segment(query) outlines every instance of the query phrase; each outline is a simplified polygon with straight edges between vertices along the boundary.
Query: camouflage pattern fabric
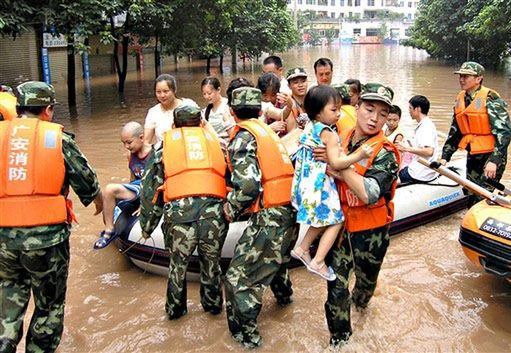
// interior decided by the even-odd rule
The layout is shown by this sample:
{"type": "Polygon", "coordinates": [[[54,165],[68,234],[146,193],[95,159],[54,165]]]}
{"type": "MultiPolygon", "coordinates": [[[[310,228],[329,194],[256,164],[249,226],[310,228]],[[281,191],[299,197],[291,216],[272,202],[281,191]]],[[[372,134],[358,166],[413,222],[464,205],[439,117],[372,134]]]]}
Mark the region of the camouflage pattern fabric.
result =
{"type": "Polygon", "coordinates": [[[366,83],[363,87],[361,92],[360,99],[367,100],[371,100],[382,101],[392,107],[392,101],[394,94],[393,90],[389,87],[384,86],[378,83],[366,83]]]}
{"type": "Polygon", "coordinates": [[[485,71],[484,67],[480,64],[476,62],[468,61],[469,62],[464,62],[461,66],[459,70],[455,71],[454,70],[454,74],[461,74],[468,75],[479,76],[483,75],[485,71]]]}
{"type": "Polygon", "coordinates": [[[232,92],[231,107],[261,107],[261,92],[259,89],[251,87],[241,87],[233,90],[232,92]]]}
{"type": "Polygon", "coordinates": [[[329,329],[331,334],[330,345],[338,346],[346,343],[352,333],[350,317],[350,311],[351,301],[359,311],[365,309],[374,293],[380,269],[389,243],[388,226],[349,234],[344,232],[341,243],[334,244],[325,261],[332,267],[337,276],[336,281],[328,281],[328,294],[325,306],[325,312],[329,329]],[[355,286],[350,300],[349,279],[354,271],[356,278],[355,286]]]}
{"type": "MultiPolygon", "coordinates": [[[[234,339],[247,347],[256,347],[262,343],[257,324],[257,317],[261,308],[262,298],[265,288],[270,286],[279,304],[284,305],[291,303],[292,290],[288,270],[288,266],[290,259],[290,252],[297,238],[296,214],[291,205],[264,209],[251,215],[248,226],[239,240],[232,260],[226,275],[225,287],[227,318],[230,331],[234,339]]],[[[255,139],[249,132],[241,130],[228,145],[228,152],[233,169],[231,180],[234,189],[228,194],[227,212],[229,216],[235,218],[256,201],[262,190],[261,183],[261,171],[256,157],[257,147],[255,139]]]]}
{"type": "Polygon", "coordinates": [[[3,345],[0,352],[16,352],[15,348],[21,339],[23,332],[23,318],[28,305],[31,290],[34,296],[35,307],[26,337],[26,352],[49,353],[55,351],[60,342],[63,330],[64,308],[69,262],[69,239],[58,244],[44,249],[32,250],[17,250],[7,249],[4,243],[0,248],[0,335],[3,345]]]}
{"type": "Polygon", "coordinates": [[[176,107],[173,113],[174,117],[174,123],[176,127],[189,126],[199,126],[201,122],[201,112],[200,108],[196,105],[191,103],[186,103],[176,107]]]}
{"type": "Polygon", "coordinates": [[[206,311],[216,314],[221,311],[223,301],[220,287],[221,277],[221,271],[219,265],[221,251],[227,232],[227,224],[223,215],[223,200],[210,197],[190,197],[174,200],[164,204],[161,195],[153,205],[152,200],[159,187],[164,184],[164,167],[162,161],[163,153],[162,144],[158,143],[154,147],[155,151],[147,162],[145,172],[142,179],[140,224],[143,232],[150,235],[158,225],[160,219],[164,214],[164,221],[162,225],[166,247],[170,253],[169,277],[167,295],[166,311],[171,320],[186,315],[186,282],[185,275],[189,258],[194,249],[198,247],[201,270],[200,280],[201,284],[201,303],[206,311]]]}
{"type": "MultiPolygon", "coordinates": [[[[485,154],[471,155],[467,154],[467,178],[492,192],[493,188],[489,186],[482,181],[485,166],[488,161],[495,163],[497,165],[496,180],[498,181],[502,178],[507,162],[507,151],[511,138],[511,125],[507,108],[507,104],[497,93],[490,91],[487,100],[487,112],[489,117],[492,133],[495,137],[495,147],[493,152],[485,154]]],[[[449,161],[451,157],[458,148],[458,145],[463,136],[454,115],[451,125],[442,153],[442,159],[449,161]]],[[[481,199],[479,195],[468,192],[470,206],[476,203],[481,199]]],[[[470,104],[479,89],[470,96],[466,94],[465,99],[466,107],[470,104]]],[[[468,151],[471,147],[467,146],[468,151]]]]}
{"type": "MultiPolygon", "coordinates": [[[[59,344],[63,330],[64,304],[69,258],[69,243],[70,227],[66,223],[57,225],[39,226],[27,228],[15,227],[4,227],[0,229],[0,352],[15,352],[15,345],[21,340],[23,317],[32,291],[34,295],[35,307],[27,337],[26,352],[53,352],[59,344]]],[[[67,193],[69,184],[85,206],[91,203],[100,190],[96,174],[69,134],[63,134],[62,145],[66,172],[63,193],[67,193]]]]}
{"type": "MultiPolygon", "coordinates": [[[[227,234],[228,226],[223,214],[223,200],[211,198],[206,211],[215,216],[190,223],[173,223],[174,219],[172,212],[165,212],[165,220],[162,225],[165,241],[165,245],[169,252],[170,259],[167,292],[166,311],[170,319],[177,319],[187,313],[186,271],[189,259],[195,248],[197,248],[200,264],[200,293],[201,303],[205,311],[214,314],[218,314],[222,311],[223,300],[221,288],[221,270],[220,265],[221,251],[227,234]]],[[[191,204],[193,204],[193,198],[188,198],[191,204]]]]}
{"type": "MultiPolygon", "coordinates": [[[[336,243],[330,251],[325,261],[334,271],[337,277],[335,281],[328,282],[328,293],[325,305],[325,312],[329,329],[331,334],[330,344],[337,347],[347,342],[352,332],[350,321],[350,293],[348,287],[350,277],[354,271],[356,278],[356,284],[351,297],[356,307],[362,309],[366,307],[374,292],[381,265],[389,243],[388,226],[386,226],[349,234],[346,230],[341,238],[341,243],[336,243]]],[[[398,165],[394,153],[382,148],[367,171],[364,176],[364,183],[370,203],[374,203],[381,197],[388,197],[393,182],[397,179],[398,165]]],[[[354,151],[368,139],[364,139],[348,145],[348,154],[354,151]]]]}
{"type": "Polygon", "coordinates": [[[21,84],[16,87],[17,103],[18,106],[47,106],[56,104],[57,102],[55,98],[55,91],[52,85],[39,81],[30,81],[21,84]]]}

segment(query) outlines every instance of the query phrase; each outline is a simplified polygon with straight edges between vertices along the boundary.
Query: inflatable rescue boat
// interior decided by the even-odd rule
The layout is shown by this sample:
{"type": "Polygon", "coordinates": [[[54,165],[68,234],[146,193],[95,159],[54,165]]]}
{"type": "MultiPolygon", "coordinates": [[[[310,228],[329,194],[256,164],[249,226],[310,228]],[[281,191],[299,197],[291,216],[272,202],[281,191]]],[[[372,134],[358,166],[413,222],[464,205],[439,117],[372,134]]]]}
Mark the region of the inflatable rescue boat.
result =
{"type": "MultiPolygon", "coordinates": [[[[395,218],[391,225],[390,234],[395,235],[401,232],[447,216],[466,207],[467,199],[461,186],[453,182],[448,178],[441,176],[431,182],[422,184],[411,184],[398,187],[394,198],[395,208],[395,218]]],[[[144,240],[141,236],[141,228],[137,218],[131,215],[139,207],[125,202],[116,213],[115,230],[120,234],[116,241],[118,248],[137,266],[146,271],[166,276],[168,272],[169,259],[168,252],[164,246],[164,240],[160,225],[152,234],[150,239],[144,240]]],[[[227,268],[238,240],[246,226],[246,222],[235,222],[230,225],[228,234],[222,252],[221,264],[223,269],[227,268]]],[[[452,166],[460,175],[465,176],[465,158],[452,162],[452,166]]],[[[196,251],[190,260],[188,272],[199,273],[199,264],[196,251]]],[[[307,227],[303,225],[300,229],[299,242],[305,234],[307,227]]],[[[290,266],[295,267],[301,265],[299,261],[292,259],[290,266]]]]}

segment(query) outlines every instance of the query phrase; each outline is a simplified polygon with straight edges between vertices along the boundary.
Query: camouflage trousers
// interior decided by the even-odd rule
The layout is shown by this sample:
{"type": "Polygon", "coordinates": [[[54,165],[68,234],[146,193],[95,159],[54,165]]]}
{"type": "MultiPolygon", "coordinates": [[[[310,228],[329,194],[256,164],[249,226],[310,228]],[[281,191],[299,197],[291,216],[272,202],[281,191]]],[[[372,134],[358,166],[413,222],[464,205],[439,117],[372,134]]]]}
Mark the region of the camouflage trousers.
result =
{"type": "Polygon", "coordinates": [[[170,259],[167,292],[166,309],[169,319],[177,319],[187,313],[187,294],[186,271],[190,257],[196,247],[199,255],[200,273],[200,290],[201,304],[206,312],[218,314],[222,311],[223,299],[221,285],[221,271],[220,264],[221,252],[228,230],[228,224],[223,217],[205,219],[194,222],[174,224],[164,222],[162,226],[166,246],[169,250],[170,259]]]}
{"type": "Polygon", "coordinates": [[[0,299],[1,303],[0,312],[0,353],[15,352],[23,332],[23,320],[32,291],[34,297],[35,307],[30,323],[26,338],[26,352],[50,353],[55,351],[60,342],[63,330],[64,308],[70,254],[69,249],[69,239],[52,247],[36,250],[10,250],[0,247],[0,299]]]}
{"type": "MultiPolygon", "coordinates": [[[[485,153],[487,154],[467,155],[467,179],[485,188],[490,191],[493,191],[494,188],[489,186],[483,181],[484,171],[485,166],[491,153],[485,153]]],[[[506,167],[507,161],[507,156],[505,156],[501,162],[497,167],[496,176],[495,180],[500,181],[504,173],[506,167]]],[[[482,200],[482,197],[469,191],[466,191],[469,197],[469,207],[482,200]]]]}
{"type": "Polygon", "coordinates": [[[388,226],[350,234],[351,248],[345,232],[341,243],[334,244],[325,261],[331,266],[336,274],[337,280],[328,282],[328,293],[325,305],[325,312],[328,325],[331,334],[330,345],[338,345],[348,340],[352,332],[350,317],[350,311],[351,301],[359,309],[366,308],[375,291],[379,271],[389,243],[388,226]],[[350,293],[348,287],[349,279],[354,271],[357,280],[350,300],[350,293]]]}
{"type": "Polygon", "coordinates": [[[261,340],[257,325],[257,318],[261,309],[264,290],[270,286],[279,304],[284,305],[291,303],[292,290],[288,267],[290,259],[290,252],[296,241],[299,227],[295,224],[286,227],[270,226],[263,226],[255,224],[249,224],[238,242],[226,276],[225,287],[227,319],[230,331],[234,339],[247,347],[251,348],[261,345],[261,340]]]}

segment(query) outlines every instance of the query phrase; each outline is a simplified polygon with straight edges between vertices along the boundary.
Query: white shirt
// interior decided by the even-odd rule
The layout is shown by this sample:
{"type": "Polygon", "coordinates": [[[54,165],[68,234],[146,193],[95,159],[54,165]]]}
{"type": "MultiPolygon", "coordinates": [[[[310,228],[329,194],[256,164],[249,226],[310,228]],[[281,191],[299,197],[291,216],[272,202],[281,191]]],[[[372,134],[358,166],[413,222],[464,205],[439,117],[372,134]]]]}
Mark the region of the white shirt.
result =
{"type": "MultiPolygon", "coordinates": [[[[156,139],[155,143],[162,141],[164,133],[172,128],[174,117],[173,115],[174,109],[164,111],[162,108],[160,102],[148,110],[145,120],[144,129],[154,129],[156,139]]],[[[178,106],[184,104],[188,104],[197,105],[193,100],[186,98],[181,98],[182,102],[178,106]]]]}
{"type": "MultiPolygon", "coordinates": [[[[209,124],[211,125],[220,138],[228,139],[228,133],[227,131],[237,124],[234,119],[235,118],[230,115],[230,111],[227,98],[222,97],[220,106],[215,110],[211,109],[208,119],[209,124]]],[[[202,115],[205,119],[205,114],[206,108],[202,111],[202,115]]]]}
{"type": "Polygon", "coordinates": [[[279,92],[284,93],[291,94],[291,88],[290,90],[288,82],[286,78],[282,78],[280,82],[280,88],[279,92]]]}
{"type": "MultiPolygon", "coordinates": [[[[412,141],[413,147],[423,148],[424,147],[433,147],[433,155],[427,160],[430,162],[437,160],[439,152],[438,143],[438,137],[436,127],[432,120],[427,116],[421,120],[414,130],[414,137],[412,141]]],[[[411,177],[417,180],[424,181],[430,181],[437,177],[437,173],[431,169],[422,165],[418,161],[419,156],[414,154],[411,162],[408,167],[408,171],[411,177]]]]}

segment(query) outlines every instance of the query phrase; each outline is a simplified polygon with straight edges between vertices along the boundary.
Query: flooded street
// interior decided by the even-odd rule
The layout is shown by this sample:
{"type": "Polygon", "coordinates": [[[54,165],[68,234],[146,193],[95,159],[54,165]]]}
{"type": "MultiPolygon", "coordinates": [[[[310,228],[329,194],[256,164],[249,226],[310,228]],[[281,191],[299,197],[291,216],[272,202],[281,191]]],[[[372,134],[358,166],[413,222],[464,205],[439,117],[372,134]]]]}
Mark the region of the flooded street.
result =
{"type": "MultiPolygon", "coordinates": [[[[452,216],[406,232],[392,239],[384,262],[375,296],[365,314],[353,313],[353,336],[342,352],[511,352],[511,284],[494,276],[483,273],[466,259],[458,242],[458,230],[464,211],[452,216]]],[[[85,209],[73,194],[79,225],[75,226],[71,238],[71,265],[68,283],[65,329],[59,352],[97,352],[108,353],[141,352],[230,352],[244,351],[229,335],[225,313],[215,317],[203,312],[199,302],[198,283],[188,283],[188,315],[177,321],[168,321],[164,309],[165,302],[166,278],[146,273],[134,266],[113,245],[101,251],[93,251],[92,245],[103,226],[100,216],[93,217],[93,206],[85,209]]],[[[408,98],[419,93],[428,97],[432,105],[430,115],[436,124],[442,145],[450,125],[454,100],[459,90],[458,77],[452,73],[454,68],[428,58],[425,52],[403,47],[378,45],[299,49],[282,54],[285,67],[303,66],[309,74],[309,83],[315,82],[312,63],[319,57],[330,57],[334,63],[334,83],[341,82],[348,78],[357,78],[364,82],[382,82],[395,90],[395,101],[403,110],[402,122],[410,131],[414,124],[407,112],[408,98]]],[[[134,120],[143,123],[148,109],[156,103],[153,92],[153,69],[144,71],[145,80],[140,80],[135,72],[128,74],[125,103],[121,103],[117,95],[114,77],[93,78],[89,87],[77,82],[78,117],[71,120],[65,104],[58,107],[56,122],[63,124],[66,130],[76,134],[76,141],[98,173],[101,184],[127,182],[129,178],[126,155],[119,137],[120,129],[126,122],[134,120]]],[[[326,282],[300,268],[290,271],[295,291],[293,304],[285,308],[277,306],[271,292],[267,291],[259,321],[264,345],[256,352],[329,352],[328,341],[329,337],[323,306],[326,296],[326,282]]],[[[163,71],[176,76],[179,96],[193,99],[204,108],[205,104],[200,92],[200,82],[205,76],[205,63],[200,61],[190,63],[183,59],[176,70],[170,63],[163,71]]],[[[507,102],[511,104],[511,74],[487,72],[484,78],[485,85],[498,91],[507,102]]],[[[234,75],[228,66],[222,80],[222,93],[232,78],[243,75],[255,83],[261,71],[260,64],[248,64],[234,75]]],[[[66,102],[64,85],[57,87],[57,99],[66,102]]],[[[502,180],[511,186],[511,166],[502,180]]]]}

